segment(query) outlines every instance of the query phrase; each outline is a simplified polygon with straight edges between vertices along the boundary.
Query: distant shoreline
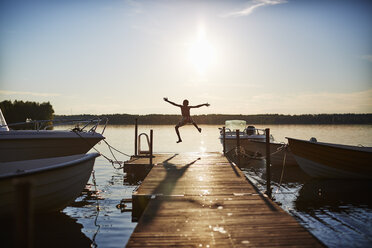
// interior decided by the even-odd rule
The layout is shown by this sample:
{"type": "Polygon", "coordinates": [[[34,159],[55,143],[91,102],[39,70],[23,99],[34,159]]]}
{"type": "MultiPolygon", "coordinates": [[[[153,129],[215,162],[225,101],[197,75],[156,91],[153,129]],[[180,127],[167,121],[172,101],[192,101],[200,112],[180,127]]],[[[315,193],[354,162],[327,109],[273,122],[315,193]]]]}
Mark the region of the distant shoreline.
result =
{"type": "MultiPolygon", "coordinates": [[[[210,114],[208,115],[195,115],[191,117],[199,124],[224,125],[226,120],[246,120],[248,124],[325,124],[372,124],[372,114],[319,114],[313,115],[309,114],[299,115],[264,114],[252,115],[236,115],[214,114],[210,114]]],[[[55,120],[62,119],[66,120],[77,119],[91,119],[97,117],[104,118],[108,118],[109,120],[108,124],[115,125],[130,125],[135,123],[135,119],[138,118],[138,123],[142,125],[175,125],[180,119],[180,115],[167,115],[157,114],[141,115],[119,114],[107,114],[103,115],[55,115],[55,120]]]]}

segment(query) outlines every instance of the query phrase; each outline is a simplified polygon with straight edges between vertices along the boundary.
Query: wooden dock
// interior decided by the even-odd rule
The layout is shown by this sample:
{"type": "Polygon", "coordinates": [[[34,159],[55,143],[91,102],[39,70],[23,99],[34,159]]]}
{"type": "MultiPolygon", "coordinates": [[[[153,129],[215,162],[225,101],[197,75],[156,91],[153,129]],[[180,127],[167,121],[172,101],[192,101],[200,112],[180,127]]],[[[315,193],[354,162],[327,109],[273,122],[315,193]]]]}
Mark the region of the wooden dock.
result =
{"type": "MultiPolygon", "coordinates": [[[[132,197],[134,218],[139,218],[138,224],[127,243],[127,247],[162,247],[166,246],[197,247],[241,247],[245,246],[266,247],[322,247],[323,245],[304,228],[291,216],[262,194],[249,182],[239,168],[232,164],[220,153],[188,153],[186,154],[156,154],[154,160],[154,166],[132,197]]],[[[129,167],[148,163],[148,159],[142,158],[127,162],[125,166],[129,167]]]]}

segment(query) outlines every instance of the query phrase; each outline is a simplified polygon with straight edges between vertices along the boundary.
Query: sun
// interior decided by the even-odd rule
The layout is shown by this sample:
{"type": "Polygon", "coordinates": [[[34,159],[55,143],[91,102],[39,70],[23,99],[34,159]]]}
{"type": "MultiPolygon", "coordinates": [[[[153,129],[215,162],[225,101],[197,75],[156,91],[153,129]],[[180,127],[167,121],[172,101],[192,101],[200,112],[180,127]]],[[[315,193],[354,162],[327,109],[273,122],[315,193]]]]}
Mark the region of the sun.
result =
{"type": "Polygon", "coordinates": [[[203,28],[199,28],[195,41],[190,45],[188,53],[190,62],[195,68],[199,74],[204,75],[208,69],[213,63],[215,59],[215,52],[213,46],[208,40],[206,36],[205,32],[203,28]]]}

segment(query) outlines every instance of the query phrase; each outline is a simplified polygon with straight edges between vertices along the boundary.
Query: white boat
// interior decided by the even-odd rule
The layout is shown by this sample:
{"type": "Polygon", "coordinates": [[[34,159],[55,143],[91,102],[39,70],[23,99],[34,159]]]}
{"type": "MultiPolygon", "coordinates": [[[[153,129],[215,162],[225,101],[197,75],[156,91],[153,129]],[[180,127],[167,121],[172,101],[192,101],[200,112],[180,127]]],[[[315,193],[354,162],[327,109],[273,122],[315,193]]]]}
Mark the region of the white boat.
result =
{"type": "MultiPolygon", "coordinates": [[[[258,141],[265,142],[266,140],[265,130],[257,129],[253,126],[247,126],[246,121],[242,120],[226,120],[225,123],[225,148],[227,153],[236,148],[237,144],[237,137],[239,137],[240,146],[244,147],[245,150],[250,153],[255,154],[257,151],[254,145],[251,141],[258,141]],[[239,134],[237,136],[237,130],[239,130],[239,134]]],[[[220,130],[220,136],[219,138],[222,146],[224,142],[223,128],[219,128],[220,130]]]]}
{"type": "MultiPolygon", "coordinates": [[[[246,121],[242,120],[227,120],[225,123],[225,148],[227,154],[234,150],[237,146],[237,130],[239,130],[239,141],[240,147],[244,149],[244,153],[257,158],[263,158],[266,154],[266,135],[264,129],[258,129],[253,126],[247,126],[246,121]]],[[[274,136],[270,135],[270,142],[271,164],[274,165],[282,165],[283,163],[284,156],[286,156],[286,165],[298,166],[292,154],[288,148],[282,143],[275,142],[273,137],[274,136]]],[[[222,146],[224,142],[223,132],[223,128],[219,128],[220,130],[220,134],[219,138],[222,146]]]]}
{"type": "Polygon", "coordinates": [[[44,130],[50,128],[48,126],[41,130],[41,123],[47,123],[50,121],[37,121],[31,122],[37,126],[36,130],[10,130],[9,127],[25,123],[7,124],[5,119],[0,110],[0,162],[6,162],[44,158],[65,156],[79,154],[85,154],[95,145],[104,138],[103,133],[105,129],[104,127],[102,133],[95,132],[101,120],[97,118],[87,121],[76,121],[73,123],[86,123],[82,128],[75,128],[71,130],[44,130]],[[84,129],[90,127],[92,127],[87,131],[84,129]]]}
{"type": "Polygon", "coordinates": [[[60,157],[31,160],[27,160],[12,162],[0,162],[0,215],[7,215],[12,214],[16,201],[16,193],[15,186],[17,183],[24,182],[30,183],[31,203],[35,213],[58,211],[66,206],[76,198],[81,193],[90,177],[94,164],[95,158],[99,156],[99,153],[84,154],[60,157]]]}
{"type": "Polygon", "coordinates": [[[317,142],[315,138],[312,138],[311,141],[299,140],[300,139],[287,138],[291,149],[297,162],[303,171],[309,175],[316,178],[365,178],[372,179],[372,147],[363,147],[317,142]]]}

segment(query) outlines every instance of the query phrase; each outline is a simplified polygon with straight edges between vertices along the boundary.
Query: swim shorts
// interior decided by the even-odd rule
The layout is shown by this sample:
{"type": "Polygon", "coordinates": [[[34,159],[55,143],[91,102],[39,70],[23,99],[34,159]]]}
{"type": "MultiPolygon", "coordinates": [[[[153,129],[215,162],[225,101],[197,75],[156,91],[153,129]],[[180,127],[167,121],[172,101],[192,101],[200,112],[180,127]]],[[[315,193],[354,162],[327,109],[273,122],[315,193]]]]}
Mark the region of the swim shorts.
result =
{"type": "Polygon", "coordinates": [[[190,117],[182,117],[182,119],[178,122],[177,126],[182,126],[188,123],[194,123],[193,119],[190,117]]]}

